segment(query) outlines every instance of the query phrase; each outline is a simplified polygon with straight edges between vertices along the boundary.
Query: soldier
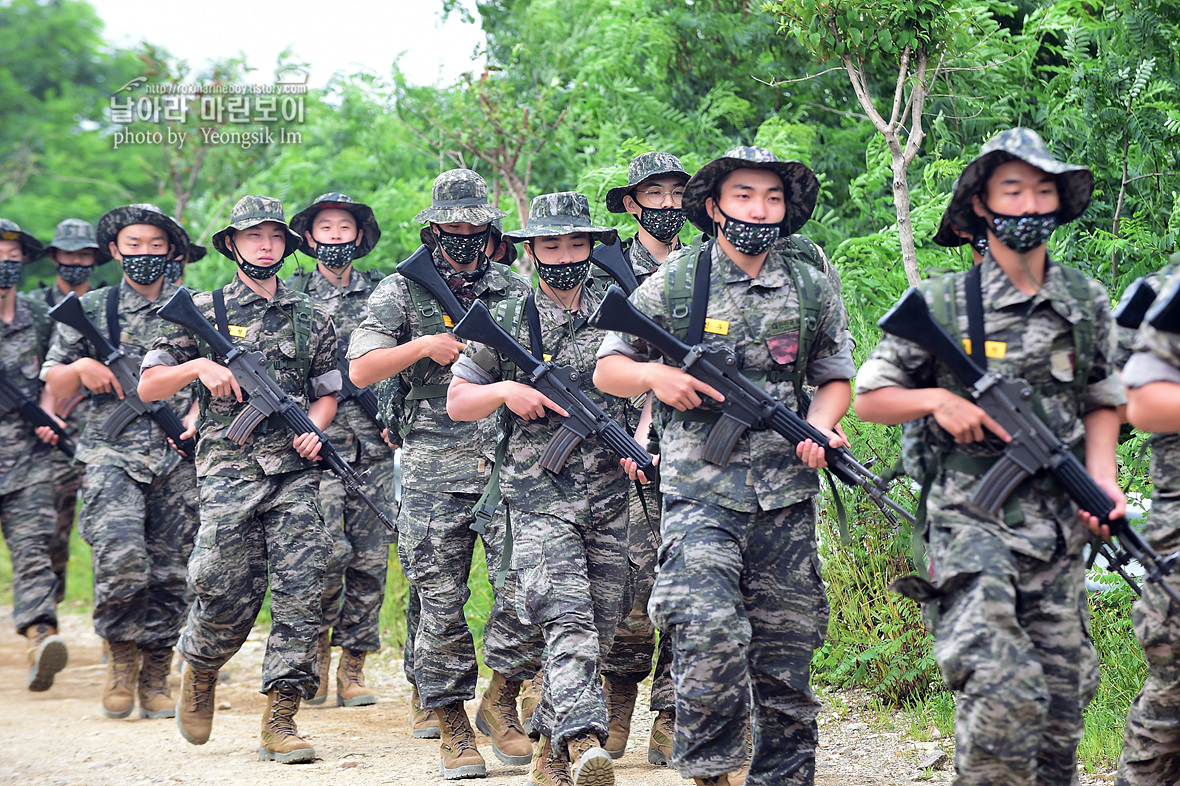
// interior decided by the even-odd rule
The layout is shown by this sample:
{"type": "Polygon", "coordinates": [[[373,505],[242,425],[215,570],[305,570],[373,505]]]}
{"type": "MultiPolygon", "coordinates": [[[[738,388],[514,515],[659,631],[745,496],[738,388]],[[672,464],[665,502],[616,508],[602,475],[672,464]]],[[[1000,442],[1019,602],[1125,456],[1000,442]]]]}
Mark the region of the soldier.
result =
{"type": "MultiPolygon", "coordinates": [[[[187,265],[198,261],[207,255],[207,248],[194,242],[185,230],[186,247],[182,250],[178,249],[174,255],[169,259],[165,273],[165,279],[179,286],[182,285],[187,265]]],[[[177,225],[183,227],[177,219],[173,218],[177,225]]]]}
{"type": "MultiPolygon", "coordinates": [[[[99,246],[92,226],[82,219],[65,219],[57,225],[53,239],[47,250],[57,272],[55,280],[35,293],[50,307],[72,291],[80,298],[90,291],[90,278],[97,265],[110,260],[110,255],[99,246]]],[[[54,509],[57,523],[51,555],[55,573],[59,578],[57,602],[61,603],[65,595],[70,536],[77,510],[77,495],[85,480],[85,468],[59,451],[53,451],[54,473],[54,509]]],[[[68,433],[76,438],[86,420],[89,404],[89,390],[81,389],[74,395],[55,403],[55,414],[66,422],[68,433]]]]}
{"type": "MultiPolygon", "coordinates": [[[[34,429],[15,411],[5,411],[0,418],[0,526],[12,559],[14,617],[18,634],[28,637],[29,672],[26,686],[33,691],[46,691],[52,686],[55,675],[67,664],[68,652],[64,640],[57,635],[56,593],[59,581],[52,567],[50,550],[55,530],[53,495],[53,463],[49,457],[58,438],[48,427],[34,429]]],[[[48,348],[51,335],[47,310],[41,300],[16,291],[23,266],[39,258],[45,252],[41,243],[11,220],[0,219],[0,373],[35,400],[47,411],[52,413],[55,401],[39,380],[40,367],[48,348]]]]}
{"type": "MultiPolygon", "coordinates": [[[[321,705],[327,698],[331,644],[343,648],[336,676],[338,706],[361,706],[376,703],[376,697],[364,684],[363,665],[367,653],[379,650],[379,613],[384,598],[390,539],[385,527],[358,497],[346,497],[343,482],[333,473],[323,473],[320,486],[320,502],[325,521],[334,534],[334,546],[327,566],[317,657],[320,679],[319,691],[307,704],[321,705]]],[[[339,357],[344,359],[351,334],[367,315],[367,300],[381,276],[377,271],[354,271],[353,262],[369,253],[380,238],[380,230],[371,208],[342,193],[327,193],[291,219],[291,229],[302,238],[300,250],[318,260],[314,270],[299,269],[286,281],[289,287],[309,295],[332,318],[340,348],[339,357]]],[[[382,437],[382,426],[366,415],[355,399],[342,400],[327,436],[357,470],[370,472],[367,485],[385,496],[384,503],[391,514],[396,510],[394,452],[382,437]]]]}
{"type": "MultiPolygon", "coordinates": [[[[102,428],[125,394],[111,369],[98,360],[95,348],[73,328],[60,324],[41,373],[51,393],[63,400],[73,396],[83,386],[94,392],[90,413],[77,446],[77,459],[87,465],[87,485],[80,523],[81,534],[91,547],[94,566],[94,629],[109,645],[108,672],[102,698],[102,711],[109,718],[125,718],[134,710],[137,692],[141,718],[174,718],[176,702],[167,685],[173,651],[188,604],[184,575],[198,524],[194,465],[173,448],[161,426],[147,414],[139,415],[114,436],[102,428]]],[[[138,364],[166,323],[155,313],[177,289],[164,275],[168,258],[186,243],[182,228],[152,204],[118,206],[104,215],[98,223],[98,239],[123,266],[123,282],[86,293],[81,305],[101,332],[138,364]]],[[[196,404],[191,389],[169,398],[168,405],[187,425],[186,437],[195,434],[196,404]]]]}
{"type": "MultiPolygon", "coordinates": [[[[504,497],[514,536],[512,566],[521,578],[516,608],[524,621],[541,626],[545,639],[544,687],[532,724],[542,737],[527,781],[532,784],[614,784],[611,756],[600,747],[609,735],[609,721],[599,679],[620,615],[627,576],[626,479],[615,454],[594,439],[581,442],[558,474],[541,469],[538,461],[561,421],[546,412],[566,413],[536,390],[511,378],[494,350],[472,343],[454,365],[447,411],[458,420],[478,420],[505,406],[512,414],[503,470],[504,497]]],[[[590,285],[589,264],[594,241],[613,242],[615,231],[592,225],[586,197],[573,191],[539,196],[532,200],[527,227],[504,236],[523,244],[540,277],[539,291],[527,301],[525,315],[517,322],[529,325],[527,343],[534,354],[575,368],[585,380],[593,369],[598,336],[585,322],[601,300],[602,289],[590,285]]],[[[624,401],[590,389],[586,391],[610,416],[621,420],[624,401]]]]}
{"type": "MultiPolygon", "coordinates": [[[[674,692],[670,677],[671,636],[661,636],[657,653],[655,629],[646,611],[655,581],[655,570],[659,545],[659,504],[654,487],[646,486],[642,502],[635,487],[629,488],[628,517],[629,582],[633,601],[631,611],[622,618],[604,668],[604,682],[611,732],[603,748],[615,758],[623,756],[629,736],[638,686],[652,670],[652,657],[657,654],[649,708],[658,715],[653,722],[648,747],[649,763],[667,766],[670,762],[674,729],[674,692]]],[[[645,281],[681,245],[678,236],[686,220],[682,205],[685,184],[690,177],[675,156],[660,151],[639,154],[629,165],[627,185],[608,190],[606,208],[613,213],[629,213],[635,217],[639,228],[627,251],[638,281],[645,281]]],[[[640,410],[628,407],[628,421],[640,443],[648,445],[653,405],[647,395],[640,410]]]]}
{"type": "MultiPolygon", "coordinates": [[[[469,596],[467,581],[475,540],[473,511],[493,469],[494,424],[455,423],[444,409],[451,364],[465,346],[446,331],[441,306],[422,287],[398,275],[382,280],[369,299],[369,317],[353,332],[348,354],[353,383],[365,385],[398,376],[406,403],[398,441],[402,442],[403,494],[399,519],[399,553],[404,571],[421,604],[420,619],[413,637],[414,735],[424,736],[437,727],[441,736],[441,771],[447,779],[484,776],[487,766],[478,751],[463,702],[474,698],[478,671],[474,643],[462,608],[469,596]],[[419,708],[435,715],[433,726],[419,714],[419,708]]],[[[488,203],[487,185],[475,171],[457,168],[440,174],[433,183],[431,206],[414,217],[432,234],[432,264],[465,307],[478,299],[490,307],[519,308],[530,291],[527,282],[504,266],[491,262],[493,222],[506,214],[488,203]]],[[[523,764],[531,760],[531,744],[519,720],[516,702],[523,682],[539,670],[542,644],[537,628],[521,624],[513,609],[515,577],[510,575],[497,593],[484,632],[484,663],[493,670],[492,682],[482,697],[476,723],[492,738],[494,754],[506,764],[523,764]]],[[[483,536],[489,577],[498,573],[505,530],[503,516],[492,519],[483,536]]]]}
{"type": "MultiPolygon", "coordinates": [[[[972,252],[972,264],[979,264],[987,250],[988,244],[986,226],[980,217],[973,214],[956,213],[954,209],[956,207],[952,199],[941,218],[939,228],[933,239],[936,244],[948,248],[956,248],[968,244],[972,252]]],[[[952,186],[952,194],[958,192],[960,179],[956,178],[952,186]]]]}
{"type": "MultiPolygon", "coordinates": [[[[1133,606],[1132,619],[1148,665],[1148,678],[1128,711],[1122,752],[1118,767],[1117,786],[1162,786],[1180,781],[1180,721],[1175,710],[1180,700],[1178,669],[1180,665],[1180,615],[1158,583],[1144,582],[1142,598],[1133,606]]],[[[1142,537],[1160,554],[1170,554],[1180,548],[1180,462],[1180,397],[1180,335],[1161,331],[1143,323],[1134,342],[1134,353],[1122,372],[1127,391],[1127,415],[1132,425],[1141,430],[1153,432],[1151,474],[1153,483],[1152,506],[1142,537]]],[[[1180,280],[1173,272],[1164,287],[1156,287],[1161,299],[1173,297],[1180,280]]],[[[1173,574],[1163,580],[1180,590],[1180,576],[1173,574]]]]}
{"type": "MultiPolygon", "coordinates": [[[[676,367],[652,362],[649,348],[637,339],[610,333],[600,349],[595,384],[614,395],[629,396],[649,389],[672,411],[661,435],[661,487],[664,509],[660,566],[649,609],[653,621],[672,636],[672,675],[676,697],[673,766],[697,784],[726,784],[747,759],[747,722],[753,727],[753,750],[747,783],[757,786],[813,783],[818,704],[809,688],[812,653],[823,642],[828,613],[815,543],[817,468],[824,466],[823,449],[809,440],[794,447],[773,431],[752,431],[741,437],[727,466],[717,467],[702,460],[703,445],[720,413],[709,398],[720,400],[720,394],[676,367]]],[[[762,147],[738,147],[701,168],[687,183],[682,204],[690,222],[716,239],[675,254],[631,296],[636,307],[689,342],[732,349],[744,373],[788,406],[799,410],[804,382],[817,388],[806,419],[830,437],[833,448],[845,444],[833,429],[848,408],[853,364],[845,308],[826,277],[813,265],[783,255],[774,242],[781,236],[792,239],[814,210],[819,184],[813,172],[800,162],[781,162],[762,147]],[[706,308],[692,316],[694,299],[706,308]]]]}
{"type": "MultiPolygon", "coordinates": [[[[927,351],[895,336],[884,337],[858,375],[857,415],[886,425],[925,417],[935,466],[930,479],[926,540],[931,557],[930,582],[910,580],[905,593],[925,602],[934,614],[935,654],[946,684],[956,692],[956,762],[959,784],[1075,784],[1076,750],[1083,728],[1082,716],[1095,664],[1085,651],[1089,647],[1082,550],[1088,536],[1072,501],[1059,487],[1038,477],[1027,480],[1010,496],[1001,515],[988,516],[969,504],[982,476],[1002,452],[1010,435],[972,401],[959,380],[927,351]]],[[[937,320],[957,339],[975,334],[987,340],[969,343],[977,363],[1027,380],[1032,386],[1038,411],[1057,436],[1083,453],[1087,470],[1117,505],[1112,517],[1123,516],[1125,501],[1116,479],[1117,408],[1124,400],[1120,377],[1112,362],[1114,341],[1107,294],[1100,284],[1050,259],[1046,244],[1055,226],[1077,219],[1089,202],[1094,181],[1089,169],[1056,161],[1035,131],[1016,127],[994,136],[962,173],[949,210],[959,227],[981,217],[987,226],[988,250],[979,266],[924,282],[920,288],[937,320]]]]}
{"type": "MultiPolygon", "coordinates": [[[[287,763],[312,760],[315,749],[298,735],[294,720],[301,699],[313,698],[317,691],[316,648],[325,565],[331,548],[331,533],[324,523],[318,506],[320,440],[313,431],[293,437],[277,415],[258,427],[243,446],[226,436],[227,427],[243,410],[241,391],[231,371],[208,356],[191,333],[173,326],[162,333],[144,359],[139,392],[144,401],[167,398],[195,380],[201,381],[199,430],[196,459],[201,522],[188,568],[188,586],[196,595],[177,646],[184,660],[177,718],[182,736],[192,744],[204,744],[210,736],[218,671],[244,644],[264,599],[269,575],[272,625],[263,665],[262,686],[269,699],[263,720],[259,758],[287,763]]],[[[341,380],[335,333],[328,317],[305,295],[291,290],[275,277],[285,258],[301,241],[286,225],[281,202],[267,196],[245,196],[233,207],[230,224],[213,236],[213,247],[239,266],[236,277],[222,289],[194,296],[196,307],[237,345],[265,355],[270,375],[322,431],[334,417],[341,380]]]]}

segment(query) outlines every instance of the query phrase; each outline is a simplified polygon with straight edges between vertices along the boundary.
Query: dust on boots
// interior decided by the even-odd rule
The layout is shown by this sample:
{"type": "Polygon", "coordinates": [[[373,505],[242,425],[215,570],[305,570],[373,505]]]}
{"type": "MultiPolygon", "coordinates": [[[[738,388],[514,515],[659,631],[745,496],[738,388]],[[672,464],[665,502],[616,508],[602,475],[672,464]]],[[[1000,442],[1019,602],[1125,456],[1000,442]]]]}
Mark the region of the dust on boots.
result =
{"type": "Polygon", "coordinates": [[[56,674],[64,668],[68,661],[68,651],[64,640],[57,635],[56,627],[46,623],[36,623],[24,631],[29,643],[27,652],[29,664],[27,683],[28,690],[36,692],[46,691],[52,686],[56,674]]]}

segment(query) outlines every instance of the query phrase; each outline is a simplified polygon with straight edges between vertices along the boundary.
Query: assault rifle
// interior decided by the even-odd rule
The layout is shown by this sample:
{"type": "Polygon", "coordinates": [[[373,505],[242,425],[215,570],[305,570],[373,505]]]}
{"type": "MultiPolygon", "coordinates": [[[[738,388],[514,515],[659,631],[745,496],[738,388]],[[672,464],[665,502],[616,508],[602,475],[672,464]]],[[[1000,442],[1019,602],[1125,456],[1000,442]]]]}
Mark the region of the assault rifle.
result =
{"type": "Polygon", "coordinates": [[[26,392],[9,379],[6,370],[0,367],[0,417],[15,411],[29,424],[35,428],[48,427],[58,435],[56,447],[72,459],[75,452],[74,446],[68,435],[46,411],[26,392]]]}
{"type": "Polygon", "coordinates": [[[616,237],[614,243],[610,244],[599,243],[592,251],[591,262],[609,274],[614,281],[629,295],[638,287],[639,283],[632,267],[623,252],[622,241],[616,237]]]}
{"type": "MultiPolygon", "coordinates": [[[[1080,508],[1095,516],[1108,526],[1122,549],[1144,567],[1147,581],[1159,582],[1162,589],[1179,605],[1180,595],[1162,579],[1175,569],[1180,552],[1164,559],[1129,524],[1125,518],[1110,519],[1115,504],[1089,475],[1066,443],[1059,439],[1033,411],[1034,395],[1028,382],[1019,378],[1008,378],[994,371],[987,372],[974,362],[940,324],[932,318],[923,296],[911,287],[902,298],[877,324],[883,331],[911,341],[930,352],[949,368],[967,387],[973,401],[1006,430],[1011,439],[1005,451],[982,478],[971,502],[989,516],[998,516],[1010,494],[1025,480],[1043,471],[1048,471],[1080,508]]],[[[1112,565],[1125,566],[1126,560],[1117,551],[1107,557],[1112,565]]]]}
{"type": "Polygon", "coordinates": [[[368,387],[358,388],[349,378],[349,364],[341,359],[339,366],[342,377],[342,386],[340,391],[337,395],[338,402],[349,400],[354,400],[371,420],[380,428],[385,428],[379,413],[379,405],[374,393],[368,387]]]}
{"type": "Polygon", "coordinates": [[[1119,303],[1112,313],[1115,322],[1123,328],[1137,329],[1155,300],[1157,293],[1144,278],[1140,278],[1128,287],[1119,303]]]}
{"type": "Polygon", "coordinates": [[[188,291],[182,286],[158,312],[161,318],[185,328],[201,338],[232,372],[248,403],[246,407],[228,427],[226,436],[238,444],[244,444],[258,424],[276,412],[296,435],[314,433],[321,442],[320,455],[326,465],[342,479],[347,493],[357,495],[374,513],[390,532],[397,531],[385,512],[361,489],[367,474],[358,473],[339,453],[335,446],[267,372],[265,356],[259,352],[250,352],[232,343],[196,308],[188,291]]]}
{"type": "Polygon", "coordinates": [[[829,437],[776,399],[755,383],[741,374],[734,354],[727,348],[711,348],[705,345],[690,346],[649,318],[629,302],[621,289],[612,286],[588,323],[600,329],[617,331],[638,337],[680,365],[682,370],[719,391],[725,398],[719,418],[706,440],[703,455],[706,461],[723,467],[727,465],[738,440],[748,430],[769,428],[784,437],[794,446],[808,439],[823,447],[830,471],[845,484],[862,488],[875,503],[892,518],[895,513],[913,524],[914,518],[910,512],[888,496],[888,484],[873,473],[845,448],[831,448],[829,437]]]}
{"type": "Polygon", "coordinates": [[[147,414],[158,423],[176,448],[190,458],[195,454],[195,438],[181,438],[186,428],[180,419],[165,402],[142,402],[137,393],[139,371],[135,364],[99,330],[96,324],[87,316],[76,294],[71,292],[49,311],[49,317],[72,328],[82,335],[94,348],[99,360],[111,370],[123,391],[124,398],[103,422],[102,429],[111,438],[117,437],[131,421],[140,415],[147,414]]]}

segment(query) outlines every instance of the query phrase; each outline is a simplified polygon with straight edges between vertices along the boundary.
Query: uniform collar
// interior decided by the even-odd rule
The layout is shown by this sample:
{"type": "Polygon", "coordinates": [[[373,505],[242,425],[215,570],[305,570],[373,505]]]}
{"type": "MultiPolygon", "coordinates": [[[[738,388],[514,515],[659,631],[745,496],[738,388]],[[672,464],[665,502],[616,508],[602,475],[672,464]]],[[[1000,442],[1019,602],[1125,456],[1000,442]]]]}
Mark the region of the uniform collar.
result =
{"type": "Polygon", "coordinates": [[[1061,264],[1053,262],[1047,253],[1044,284],[1036,293],[1026,294],[1018,289],[988,251],[981,263],[981,281],[992,307],[997,310],[1024,304],[1034,307],[1042,302],[1047,302],[1053,310],[1073,325],[1084,319],[1083,304],[1075,302],[1064,270],[1061,264]]]}
{"type": "MultiPolygon", "coordinates": [[[[248,306],[259,300],[266,302],[266,298],[246,285],[236,273],[230,283],[223,288],[227,300],[233,300],[243,306],[248,306]]],[[[276,276],[275,278],[277,285],[275,296],[268,302],[278,305],[286,305],[300,301],[300,293],[286,286],[282,280],[276,276]]]]}
{"type": "Polygon", "coordinates": [[[366,275],[354,267],[351,274],[349,284],[345,286],[339,286],[336,282],[324,275],[317,264],[312,271],[312,286],[318,286],[330,292],[340,291],[342,293],[365,293],[369,291],[368,279],[366,275]]]}
{"type": "Polygon", "coordinates": [[[786,264],[779,253],[771,248],[756,279],[751,277],[726,255],[719,243],[713,242],[713,262],[715,269],[719,269],[726,285],[746,282],[748,286],[756,286],[773,289],[788,285],[790,277],[786,264]]]}

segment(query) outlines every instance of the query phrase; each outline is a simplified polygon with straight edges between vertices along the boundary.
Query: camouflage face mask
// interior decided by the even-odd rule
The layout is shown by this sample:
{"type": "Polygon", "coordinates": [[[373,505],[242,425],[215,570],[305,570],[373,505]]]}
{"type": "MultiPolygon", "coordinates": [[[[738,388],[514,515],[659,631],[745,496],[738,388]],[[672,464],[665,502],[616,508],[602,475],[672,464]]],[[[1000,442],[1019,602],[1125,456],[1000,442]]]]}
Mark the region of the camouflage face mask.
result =
{"type": "Polygon", "coordinates": [[[780,224],[763,224],[747,222],[732,218],[718,207],[718,211],[726,218],[726,224],[720,229],[722,234],[738,252],[750,256],[756,256],[767,251],[779,236],[780,232],[780,224]]]}
{"type": "Polygon", "coordinates": [[[1046,243],[1059,224],[1057,211],[1050,213],[1016,216],[992,213],[991,219],[992,229],[998,240],[1006,247],[1018,253],[1026,253],[1046,243]]]}
{"type": "Polygon", "coordinates": [[[144,285],[149,285],[158,280],[164,275],[167,263],[167,255],[163,254],[140,254],[123,256],[123,269],[130,280],[137,284],[144,285]]]}
{"type": "Polygon", "coordinates": [[[79,285],[89,280],[93,272],[93,266],[60,264],[57,269],[58,273],[62,280],[71,285],[79,285]]]}
{"type": "Polygon", "coordinates": [[[278,273],[282,266],[284,261],[282,258],[277,262],[269,266],[261,266],[246,262],[242,258],[240,251],[236,248],[236,244],[231,237],[229,241],[230,248],[234,251],[238,267],[250,278],[261,281],[274,277],[278,273]]]}
{"type": "Polygon", "coordinates": [[[349,243],[329,244],[321,243],[317,244],[316,251],[317,260],[325,266],[331,269],[341,269],[350,264],[353,260],[356,249],[356,243],[349,243]]]}
{"type": "Polygon", "coordinates": [[[463,234],[446,232],[441,227],[437,228],[437,236],[440,246],[455,263],[461,265],[468,265],[479,259],[486,249],[490,225],[481,232],[467,235],[463,234]]]}
{"type": "Polygon", "coordinates": [[[971,241],[971,245],[976,251],[982,255],[987,253],[989,240],[986,232],[974,235],[971,241]]]}
{"type": "Polygon", "coordinates": [[[166,266],[164,275],[167,281],[174,283],[178,282],[182,276],[184,264],[182,260],[174,258],[169,260],[166,266]]]}
{"type": "Polygon", "coordinates": [[[540,279],[556,290],[565,291],[573,290],[580,284],[585,281],[589,272],[590,262],[588,257],[586,260],[565,264],[548,264],[537,261],[537,268],[540,279]]]}
{"type": "Polygon", "coordinates": [[[686,221],[686,216],[681,208],[653,208],[643,207],[638,219],[640,226],[660,242],[667,243],[677,236],[686,221]]]}
{"type": "Polygon", "coordinates": [[[0,261],[0,289],[8,289],[14,287],[18,283],[23,265],[22,261],[0,261]]]}

